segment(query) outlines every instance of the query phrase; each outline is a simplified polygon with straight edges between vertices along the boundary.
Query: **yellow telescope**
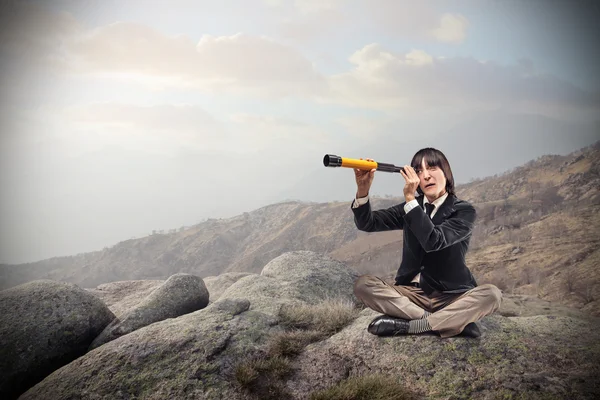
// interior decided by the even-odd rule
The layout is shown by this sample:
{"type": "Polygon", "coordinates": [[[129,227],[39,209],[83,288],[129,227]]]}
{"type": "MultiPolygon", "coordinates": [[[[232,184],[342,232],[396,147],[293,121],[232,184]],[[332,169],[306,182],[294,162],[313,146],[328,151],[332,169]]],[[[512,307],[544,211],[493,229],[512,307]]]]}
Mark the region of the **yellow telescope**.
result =
{"type": "Polygon", "coordinates": [[[404,171],[404,167],[399,167],[392,164],[375,162],[376,161],[370,161],[340,157],[336,155],[326,154],[323,159],[323,163],[325,167],[340,167],[355,168],[363,170],[367,170],[376,169],[377,171],[390,172],[397,172],[404,171]]]}

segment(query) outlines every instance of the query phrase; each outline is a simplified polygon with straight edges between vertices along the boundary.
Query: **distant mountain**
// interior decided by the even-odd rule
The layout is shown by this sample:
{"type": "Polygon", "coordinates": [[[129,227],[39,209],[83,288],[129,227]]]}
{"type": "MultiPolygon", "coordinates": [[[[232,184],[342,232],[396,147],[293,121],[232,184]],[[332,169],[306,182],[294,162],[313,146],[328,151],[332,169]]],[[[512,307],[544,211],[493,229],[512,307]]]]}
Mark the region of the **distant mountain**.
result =
{"type": "MultiPolygon", "coordinates": [[[[600,311],[600,276],[597,271],[600,243],[600,142],[565,156],[543,156],[498,176],[475,181],[457,186],[458,196],[472,202],[479,212],[467,260],[480,282],[494,282],[506,291],[538,294],[543,298],[558,300],[595,312],[600,311]]],[[[0,266],[0,286],[6,288],[35,279],[45,278],[71,282],[90,288],[106,282],[141,279],[164,279],[177,272],[191,273],[204,277],[217,275],[229,271],[259,272],[266,263],[283,253],[296,250],[309,250],[327,254],[346,263],[357,271],[388,275],[394,272],[400,261],[402,231],[367,234],[356,229],[349,201],[317,203],[292,201],[273,204],[227,219],[211,219],[179,231],[123,241],[103,250],[69,257],[58,257],[34,263],[0,266]]],[[[388,207],[403,199],[373,197],[373,209],[388,207]]]]}

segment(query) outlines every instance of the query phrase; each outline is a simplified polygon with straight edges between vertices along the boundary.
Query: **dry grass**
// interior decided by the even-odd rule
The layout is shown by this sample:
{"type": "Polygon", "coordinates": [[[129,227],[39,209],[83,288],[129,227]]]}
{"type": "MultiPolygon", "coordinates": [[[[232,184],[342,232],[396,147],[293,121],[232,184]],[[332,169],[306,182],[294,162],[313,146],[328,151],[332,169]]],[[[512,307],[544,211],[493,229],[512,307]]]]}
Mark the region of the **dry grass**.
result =
{"type": "Polygon", "coordinates": [[[330,388],[312,393],[309,398],[311,400],[402,400],[416,398],[411,394],[394,378],[390,376],[380,375],[371,375],[373,376],[355,377],[349,378],[330,388]]]}
{"type": "Polygon", "coordinates": [[[286,377],[293,371],[289,360],[283,357],[277,356],[266,356],[262,355],[257,357],[249,359],[239,364],[235,369],[235,378],[238,384],[244,389],[250,393],[261,399],[270,400],[276,400],[290,397],[283,382],[286,377]]]}
{"type": "Polygon", "coordinates": [[[336,299],[329,299],[317,305],[292,306],[282,307],[279,313],[280,324],[288,329],[297,329],[317,331],[327,336],[333,335],[344,327],[356,318],[358,314],[358,310],[352,302],[346,300],[336,299]]]}
{"type": "Polygon", "coordinates": [[[308,344],[324,339],[337,332],[357,317],[359,311],[351,301],[337,299],[331,299],[316,305],[294,306],[284,307],[279,311],[280,324],[285,330],[272,336],[259,356],[248,358],[239,363],[235,369],[235,380],[241,388],[259,399],[279,399],[290,398],[285,385],[285,379],[292,371],[292,363],[291,359],[301,353],[308,344]]]}
{"type": "Polygon", "coordinates": [[[307,345],[321,340],[327,337],[322,332],[311,330],[306,331],[300,330],[296,330],[292,331],[286,331],[278,333],[271,338],[269,343],[267,353],[273,356],[292,357],[300,354],[307,345]]]}

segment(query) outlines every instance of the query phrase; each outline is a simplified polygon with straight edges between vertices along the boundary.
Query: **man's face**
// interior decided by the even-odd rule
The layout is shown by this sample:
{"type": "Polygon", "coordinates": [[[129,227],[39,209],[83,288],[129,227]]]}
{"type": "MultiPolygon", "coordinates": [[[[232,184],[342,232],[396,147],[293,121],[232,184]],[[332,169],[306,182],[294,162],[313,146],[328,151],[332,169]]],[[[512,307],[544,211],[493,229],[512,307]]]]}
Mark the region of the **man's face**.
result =
{"type": "Polygon", "coordinates": [[[442,169],[438,167],[431,166],[427,166],[425,158],[423,158],[421,166],[416,172],[420,179],[419,185],[424,194],[431,200],[434,200],[443,195],[446,189],[446,179],[442,169]]]}

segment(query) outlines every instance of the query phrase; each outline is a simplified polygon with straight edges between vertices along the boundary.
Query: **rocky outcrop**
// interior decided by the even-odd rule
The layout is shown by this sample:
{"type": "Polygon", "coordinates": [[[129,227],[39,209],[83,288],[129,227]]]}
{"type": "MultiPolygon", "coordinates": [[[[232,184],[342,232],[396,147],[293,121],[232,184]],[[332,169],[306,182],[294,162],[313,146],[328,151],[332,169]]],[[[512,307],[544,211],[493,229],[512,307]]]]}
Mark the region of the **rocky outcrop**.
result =
{"type": "Polygon", "coordinates": [[[170,318],[174,318],[204,308],[208,304],[209,294],[203,281],[200,277],[187,274],[175,274],[157,288],[136,307],[129,312],[124,318],[113,320],[91,344],[90,350],[119,337],[125,335],[150,324],[170,318]]]}
{"type": "Polygon", "coordinates": [[[521,296],[507,297],[498,313],[481,320],[482,337],[477,339],[458,337],[443,339],[434,334],[413,335],[405,337],[381,338],[369,334],[366,329],[370,321],[380,314],[365,308],[342,329],[324,336],[313,327],[289,326],[279,311],[283,305],[301,305],[301,313],[309,313],[326,300],[336,296],[352,307],[354,272],[325,256],[309,252],[292,252],[275,259],[264,268],[261,274],[251,274],[239,279],[223,292],[219,299],[203,309],[151,324],[104,344],[56,371],[23,395],[22,399],[72,398],[149,399],[266,399],[246,388],[239,381],[256,379],[264,367],[247,370],[240,380],[240,365],[253,357],[268,354],[275,338],[285,338],[278,342],[279,352],[288,354],[285,359],[271,359],[272,364],[290,365],[286,373],[267,375],[257,380],[279,379],[287,395],[278,398],[308,399],[313,391],[335,385],[351,377],[384,374],[401,383],[414,398],[447,398],[484,399],[507,398],[596,398],[600,396],[598,359],[600,355],[600,320],[577,314],[569,315],[565,308],[553,316],[552,304],[545,302],[529,310],[528,305],[534,300],[521,296]],[[534,315],[539,311],[547,315],[534,315]]]}
{"type": "Polygon", "coordinates": [[[288,386],[295,399],[306,399],[311,391],[326,388],[350,376],[359,376],[380,373],[397,377],[416,398],[462,398],[467,399],[532,398],[596,398],[600,392],[600,374],[599,321],[592,322],[563,316],[504,317],[498,314],[484,318],[480,323],[483,336],[479,339],[457,337],[442,339],[433,334],[405,337],[379,338],[368,333],[365,328],[379,314],[367,308],[355,322],[339,333],[321,342],[309,345],[296,361],[296,375],[288,381],[288,386]]]}
{"type": "Polygon", "coordinates": [[[21,393],[41,380],[53,371],[83,355],[92,341],[115,317],[105,304],[95,296],[72,284],[43,280],[31,282],[0,292],[0,398],[7,399],[15,398],[21,393]]]}
{"type": "Polygon", "coordinates": [[[131,398],[148,399],[206,399],[241,398],[232,382],[236,361],[264,341],[276,324],[275,318],[262,313],[247,311],[250,305],[249,300],[236,300],[222,299],[202,310],[173,319],[162,321],[135,331],[98,348],[57,371],[26,393],[21,399],[76,398],[82,396],[90,398],[123,399],[131,398]]]}

